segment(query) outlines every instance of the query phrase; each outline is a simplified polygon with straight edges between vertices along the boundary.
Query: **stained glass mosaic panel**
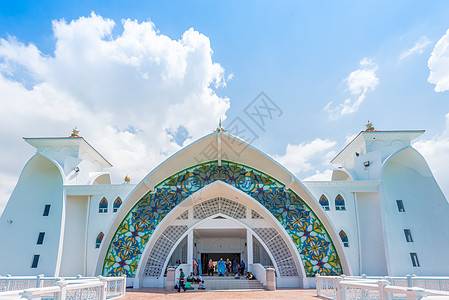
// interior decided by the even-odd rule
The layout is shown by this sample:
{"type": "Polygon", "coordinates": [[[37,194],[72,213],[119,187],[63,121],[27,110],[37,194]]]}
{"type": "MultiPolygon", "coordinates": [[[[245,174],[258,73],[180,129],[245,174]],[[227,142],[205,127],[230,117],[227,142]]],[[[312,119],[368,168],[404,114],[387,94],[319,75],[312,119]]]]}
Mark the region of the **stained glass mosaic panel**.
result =
{"type": "MultiPolygon", "coordinates": [[[[316,273],[331,275],[342,274],[342,267],[334,246],[324,227],[313,211],[307,206],[301,198],[290,190],[286,190],[283,184],[257,170],[238,164],[224,161],[220,165],[216,161],[198,165],[175,174],[157,185],[154,190],[143,196],[122,221],[110,243],[103,267],[103,276],[117,276],[125,274],[129,277],[134,277],[139,261],[147,243],[155,228],[171,210],[185,199],[203,187],[218,180],[222,181],[246,193],[269,210],[285,229],[295,245],[303,262],[307,276],[313,277],[316,273]]],[[[234,217],[241,218],[246,216],[238,205],[229,207],[234,217]]],[[[197,219],[210,214],[214,208],[203,208],[197,211],[197,219]]]]}

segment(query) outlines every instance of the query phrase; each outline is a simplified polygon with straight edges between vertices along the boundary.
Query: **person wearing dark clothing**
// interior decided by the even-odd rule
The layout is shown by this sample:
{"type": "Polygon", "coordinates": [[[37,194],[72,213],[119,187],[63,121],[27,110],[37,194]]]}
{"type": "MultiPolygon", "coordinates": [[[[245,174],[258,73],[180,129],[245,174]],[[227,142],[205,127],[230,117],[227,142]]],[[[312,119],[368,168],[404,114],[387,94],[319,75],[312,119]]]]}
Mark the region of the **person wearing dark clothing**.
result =
{"type": "Polygon", "coordinates": [[[226,262],[226,268],[227,274],[226,274],[228,277],[228,273],[231,273],[231,268],[232,264],[230,260],[229,261],[229,257],[226,262]]]}
{"type": "Polygon", "coordinates": [[[184,281],[185,275],[181,267],[180,271],[179,280],[178,289],[178,293],[179,293],[181,288],[183,288],[183,289],[185,293],[186,289],[184,281]]]}
{"type": "Polygon", "coordinates": [[[237,274],[239,271],[239,265],[237,261],[235,259],[233,262],[233,270],[234,274],[237,274]]]}
{"type": "Polygon", "coordinates": [[[213,276],[214,270],[214,265],[212,259],[210,259],[208,265],[208,273],[207,271],[208,276],[211,275],[209,276],[213,276]]]}
{"type": "Polygon", "coordinates": [[[240,276],[241,274],[243,277],[245,269],[245,264],[243,260],[242,259],[239,267],[240,276]]]}

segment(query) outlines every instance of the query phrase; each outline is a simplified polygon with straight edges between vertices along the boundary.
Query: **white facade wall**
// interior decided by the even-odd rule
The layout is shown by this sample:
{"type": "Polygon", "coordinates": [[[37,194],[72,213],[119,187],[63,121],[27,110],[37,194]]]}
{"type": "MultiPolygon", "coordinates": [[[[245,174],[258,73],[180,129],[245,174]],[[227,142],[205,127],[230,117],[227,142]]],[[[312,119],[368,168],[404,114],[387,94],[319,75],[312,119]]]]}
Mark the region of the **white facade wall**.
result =
{"type": "Polygon", "coordinates": [[[85,243],[85,249],[83,249],[86,259],[82,261],[83,267],[83,274],[86,276],[95,276],[95,269],[101,247],[104,247],[102,242],[100,248],[96,248],[96,239],[100,232],[106,235],[113,220],[119,211],[113,213],[113,203],[119,196],[122,201],[122,204],[119,209],[120,210],[123,206],[129,193],[135,186],[131,184],[120,184],[118,185],[84,186],[75,190],[69,188],[68,193],[75,194],[87,194],[86,199],[86,205],[84,213],[89,218],[84,218],[84,224],[79,223],[79,228],[83,227],[83,243],[85,243]],[[104,196],[108,202],[108,213],[99,213],[99,203],[104,196]]]}
{"type": "Polygon", "coordinates": [[[59,249],[62,244],[60,240],[63,223],[64,200],[63,187],[63,180],[57,167],[45,157],[38,155],[29,160],[23,171],[0,220],[0,231],[2,243],[0,254],[2,258],[0,262],[0,274],[23,275],[30,275],[43,274],[47,276],[57,275],[59,270],[59,249]],[[37,244],[38,237],[40,232],[46,232],[42,246],[37,244]],[[31,268],[34,255],[40,255],[37,268],[31,268]],[[45,205],[50,205],[49,216],[43,216],[45,205]]]}
{"type": "Polygon", "coordinates": [[[359,266],[359,231],[357,223],[355,193],[350,191],[353,189],[349,182],[338,182],[334,184],[327,182],[320,183],[318,182],[303,182],[304,184],[312,194],[318,203],[320,197],[324,194],[328,198],[329,202],[330,210],[325,212],[332,222],[334,230],[338,233],[342,230],[348,235],[349,247],[344,247],[341,240],[335,241],[333,243],[341,243],[345,252],[345,254],[348,258],[355,276],[358,274],[359,266]],[[335,205],[335,198],[340,194],[345,201],[345,210],[336,210],[335,205]]]}
{"type": "Polygon", "coordinates": [[[442,275],[446,276],[449,272],[449,263],[446,257],[448,253],[449,245],[448,216],[449,204],[442,193],[424,159],[413,148],[407,148],[394,156],[388,162],[384,170],[382,189],[382,211],[384,216],[384,222],[388,268],[389,274],[394,276],[406,274],[427,275],[442,275]],[[410,253],[416,253],[419,261],[419,267],[412,267],[410,253]],[[410,229],[413,242],[407,242],[404,233],[404,229],[410,229]],[[396,200],[403,200],[405,211],[399,212],[396,200]]]}
{"type": "Polygon", "coordinates": [[[85,259],[86,255],[85,248],[85,236],[87,197],[83,196],[67,196],[65,209],[66,215],[65,220],[61,266],[59,274],[61,276],[85,275],[85,259]]]}
{"type": "MultiPolygon", "coordinates": [[[[350,247],[344,247],[340,239],[332,241],[341,245],[353,274],[402,276],[407,274],[428,275],[448,275],[449,264],[445,257],[449,250],[449,205],[422,156],[410,147],[411,139],[419,135],[415,132],[363,132],[335,158],[340,166],[334,174],[334,181],[320,182],[302,182],[316,201],[324,194],[329,199],[330,211],[324,211],[331,224],[327,230],[339,233],[342,229],[348,237],[350,247]],[[345,199],[345,210],[335,210],[335,198],[339,194],[345,199]],[[417,253],[420,265],[413,268],[410,253],[417,253]],[[406,242],[404,228],[411,231],[413,242],[406,242]],[[403,200],[405,212],[398,212],[396,200],[403,200]]],[[[111,184],[109,174],[103,169],[109,165],[91,146],[81,140],[59,139],[49,139],[28,142],[37,148],[38,154],[28,162],[23,171],[0,220],[0,234],[3,241],[14,241],[14,243],[4,243],[0,249],[0,256],[8,259],[0,260],[0,275],[24,275],[71,276],[79,274],[86,276],[96,276],[97,263],[103,260],[99,256],[108,245],[102,242],[100,248],[96,248],[96,239],[99,233],[108,234],[113,223],[117,223],[117,212],[113,212],[113,203],[118,196],[122,199],[122,208],[136,185],[128,184],[111,184]],[[99,203],[104,196],[108,202],[108,213],[99,213],[99,203]],[[32,258],[36,254],[41,256],[37,268],[31,268],[32,258]],[[46,232],[42,246],[35,244],[40,232],[46,232]],[[46,204],[51,205],[49,216],[42,216],[46,204]]],[[[234,237],[194,237],[193,256],[200,259],[200,253],[241,253],[242,260],[248,261],[246,236],[234,237]]],[[[183,259],[187,241],[182,241],[173,253],[171,263],[178,259],[183,259]]],[[[202,229],[217,229],[220,222],[212,220],[205,223],[202,229]]],[[[261,261],[270,262],[268,253],[260,246],[261,261]]]]}
{"type": "Polygon", "coordinates": [[[384,241],[379,194],[378,192],[366,192],[364,193],[357,193],[357,211],[359,222],[359,236],[360,254],[358,254],[359,264],[358,275],[365,274],[370,276],[387,275],[387,269],[385,251],[385,241],[384,241]]]}

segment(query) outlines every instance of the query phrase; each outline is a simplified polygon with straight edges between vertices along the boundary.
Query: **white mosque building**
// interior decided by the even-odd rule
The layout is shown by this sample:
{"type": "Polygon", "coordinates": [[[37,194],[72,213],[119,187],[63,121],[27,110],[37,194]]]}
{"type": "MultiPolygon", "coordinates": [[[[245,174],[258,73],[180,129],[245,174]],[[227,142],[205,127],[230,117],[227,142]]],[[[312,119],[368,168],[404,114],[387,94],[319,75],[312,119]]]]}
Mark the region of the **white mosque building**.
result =
{"type": "Polygon", "coordinates": [[[131,184],[128,175],[122,184],[112,184],[107,170],[112,165],[75,131],[70,137],[48,138],[25,138],[26,142],[38,150],[25,165],[15,188],[0,219],[0,275],[27,275],[68,276],[80,274],[84,276],[113,276],[126,274],[134,287],[166,285],[165,269],[179,259],[189,268],[195,258],[204,267],[209,259],[227,258],[244,260],[248,269],[272,266],[275,270],[278,287],[315,287],[315,274],[378,275],[403,276],[407,274],[428,275],[449,275],[449,205],[424,158],[410,143],[423,134],[422,130],[378,131],[368,125],[368,130],[359,133],[332,161],[336,166],[330,181],[302,182],[269,156],[221,128],[182,149],[150,172],[138,184],[131,184]]]}

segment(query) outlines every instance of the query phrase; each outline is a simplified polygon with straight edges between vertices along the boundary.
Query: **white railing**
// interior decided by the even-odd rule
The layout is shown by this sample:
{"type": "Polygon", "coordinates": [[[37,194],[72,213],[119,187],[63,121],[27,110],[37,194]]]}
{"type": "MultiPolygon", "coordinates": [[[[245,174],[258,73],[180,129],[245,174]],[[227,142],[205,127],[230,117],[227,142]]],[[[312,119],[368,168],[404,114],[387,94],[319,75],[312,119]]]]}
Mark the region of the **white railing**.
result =
{"type": "Polygon", "coordinates": [[[376,299],[383,300],[401,299],[414,300],[418,300],[429,296],[449,296],[449,292],[445,290],[447,284],[449,284],[449,277],[418,277],[414,276],[402,277],[385,277],[381,280],[380,277],[368,277],[364,276],[360,277],[332,276],[322,276],[316,275],[316,283],[317,295],[323,298],[341,300],[345,299],[352,300],[376,299]],[[428,289],[417,285],[422,285],[427,284],[428,289]],[[406,286],[403,286],[405,281],[406,286]]]}
{"type": "Polygon", "coordinates": [[[57,281],[64,280],[76,280],[97,279],[94,277],[83,277],[79,275],[75,277],[45,277],[44,275],[30,276],[13,276],[9,275],[7,276],[0,276],[0,292],[23,290],[31,288],[49,287],[55,285],[57,281]]]}
{"type": "Polygon", "coordinates": [[[341,280],[341,277],[337,276],[319,276],[319,273],[316,277],[316,285],[317,295],[325,298],[332,299],[336,299],[337,288],[339,280],[341,280]]]}
{"type": "Polygon", "coordinates": [[[103,279],[105,283],[105,288],[106,296],[108,299],[112,298],[116,298],[124,296],[126,291],[126,277],[124,276],[122,277],[103,277],[103,279]]]}
{"type": "Polygon", "coordinates": [[[449,291],[449,277],[418,277],[412,276],[411,278],[412,284],[413,286],[431,290],[449,291]]]}
{"type": "Polygon", "coordinates": [[[126,291],[126,277],[89,277],[91,278],[76,276],[78,277],[55,278],[39,276],[38,280],[34,277],[1,277],[0,280],[3,283],[4,291],[0,292],[0,299],[53,299],[57,300],[74,299],[98,299],[102,300],[123,297],[126,291]],[[45,286],[53,282],[53,286],[45,286]],[[23,287],[22,290],[18,288],[23,287]]]}
{"type": "Polygon", "coordinates": [[[248,267],[248,271],[252,272],[252,273],[261,284],[265,287],[267,286],[266,275],[266,268],[259,263],[255,263],[253,264],[249,264],[248,267]]]}

